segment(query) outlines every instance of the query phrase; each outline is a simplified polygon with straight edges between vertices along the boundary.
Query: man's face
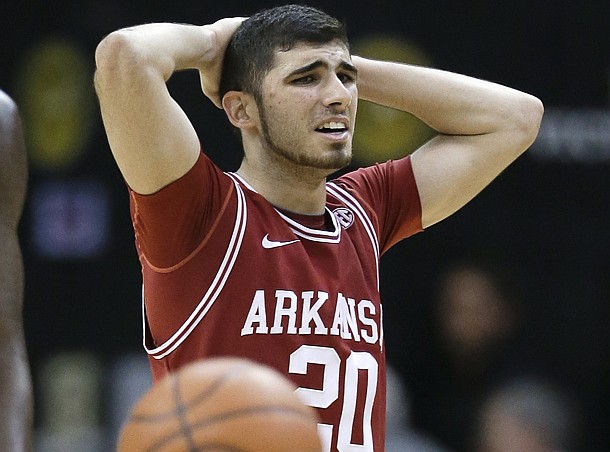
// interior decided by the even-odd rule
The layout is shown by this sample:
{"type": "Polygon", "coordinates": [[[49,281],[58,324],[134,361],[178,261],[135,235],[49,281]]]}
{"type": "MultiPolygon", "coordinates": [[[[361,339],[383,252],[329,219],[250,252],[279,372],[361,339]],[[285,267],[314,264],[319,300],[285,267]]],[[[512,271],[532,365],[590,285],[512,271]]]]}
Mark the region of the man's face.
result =
{"type": "Polygon", "coordinates": [[[352,154],[352,140],[357,104],[356,70],[351,63],[349,52],[342,43],[333,43],[317,45],[300,44],[288,51],[277,53],[274,66],[265,77],[262,86],[262,102],[259,106],[260,123],[263,146],[270,152],[294,164],[311,168],[327,170],[328,174],[349,164],[352,154]]]}

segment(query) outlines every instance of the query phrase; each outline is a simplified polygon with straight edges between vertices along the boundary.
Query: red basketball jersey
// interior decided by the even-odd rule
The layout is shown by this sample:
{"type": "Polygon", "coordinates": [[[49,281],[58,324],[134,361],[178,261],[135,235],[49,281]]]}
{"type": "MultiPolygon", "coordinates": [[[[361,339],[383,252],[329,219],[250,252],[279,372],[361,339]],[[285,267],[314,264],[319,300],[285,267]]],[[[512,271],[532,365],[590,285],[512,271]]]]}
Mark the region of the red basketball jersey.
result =
{"type": "Polygon", "coordinates": [[[293,381],[303,402],[317,408],[320,417],[319,432],[326,451],[378,451],[384,449],[385,421],[385,352],[383,342],[382,308],[379,292],[379,256],[393,244],[421,229],[421,209],[409,158],[357,170],[328,183],[325,215],[312,216],[290,214],[275,208],[235,173],[223,173],[202,153],[194,167],[183,177],[153,195],[143,196],[131,192],[131,211],[143,276],[144,343],[155,380],[191,361],[212,356],[230,355],[250,358],[275,368],[293,381]]]}

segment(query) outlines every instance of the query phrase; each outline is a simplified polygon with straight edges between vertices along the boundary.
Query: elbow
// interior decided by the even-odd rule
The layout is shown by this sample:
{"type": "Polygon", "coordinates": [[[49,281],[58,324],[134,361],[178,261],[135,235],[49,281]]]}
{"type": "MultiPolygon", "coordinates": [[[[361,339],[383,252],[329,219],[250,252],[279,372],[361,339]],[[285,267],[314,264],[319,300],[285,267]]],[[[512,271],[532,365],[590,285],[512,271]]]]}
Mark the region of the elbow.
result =
{"type": "Polygon", "coordinates": [[[151,63],[150,58],[137,43],[132,32],[128,29],[124,29],[113,32],[104,38],[98,45],[95,52],[95,87],[98,93],[108,87],[114,87],[121,86],[121,83],[125,82],[146,74],[146,72],[151,63]]]}
{"type": "Polygon", "coordinates": [[[95,76],[94,81],[95,87],[98,92],[103,91],[106,86],[111,86],[115,83],[118,76],[126,70],[127,65],[131,59],[129,53],[134,52],[130,48],[129,41],[123,31],[115,31],[104,38],[98,45],[95,51],[95,76]]]}
{"type": "Polygon", "coordinates": [[[526,94],[518,113],[520,117],[518,121],[519,127],[523,141],[524,150],[530,147],[533,143],[538,135],[544,112],[544,106],[541,100],[534,96],[526,94]]]}
{"type": "Polygon", "coordinates": [[[96,69],[98,72],[107,70],[118,67],[119,64],[129,60],[128,53],[133,52],[132,46],[126,32],[122,30],[119,30],[107,35],[98,45],[95,51],[95,57],[96,69]]]}

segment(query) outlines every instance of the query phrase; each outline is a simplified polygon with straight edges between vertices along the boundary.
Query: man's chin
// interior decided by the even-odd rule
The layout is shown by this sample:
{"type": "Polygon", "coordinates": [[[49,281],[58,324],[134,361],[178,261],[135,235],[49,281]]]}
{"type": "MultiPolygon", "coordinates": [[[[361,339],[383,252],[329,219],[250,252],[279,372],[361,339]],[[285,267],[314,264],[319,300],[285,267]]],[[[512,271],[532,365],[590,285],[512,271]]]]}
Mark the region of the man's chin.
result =
{"type": "Polygon", "coordinates": [[[336,154],[324,161],[319,162],[318,168],[328,170],[332,172],[338,171],[346,167],[350,164],[352,159],[352,155],[351,150],[350,152],[344,153],[336,154]]]}

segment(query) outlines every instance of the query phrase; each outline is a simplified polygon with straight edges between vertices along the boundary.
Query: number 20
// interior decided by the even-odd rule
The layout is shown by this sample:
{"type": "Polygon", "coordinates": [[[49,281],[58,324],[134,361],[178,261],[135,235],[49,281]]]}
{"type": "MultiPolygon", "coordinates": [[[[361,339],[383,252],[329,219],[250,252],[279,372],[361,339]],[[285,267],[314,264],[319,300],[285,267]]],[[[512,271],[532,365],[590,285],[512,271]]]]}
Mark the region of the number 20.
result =
{"type": "MultiPolygon", "coordinates": [[[[342,452],[364,452],[373,451],[373,441],[371,420],[373,404],[376,394],[378,375],[378,364],[374,357],[368,352],[352,352],[346,361],[345,369],[343,406],[338,430],[337,451],[342,452]],[[368,371],[367,388],[362,422],[363,436],[363,444],[351,444],[351,437],[354,424],[358,386],[358,370],[364,370],[368,371]]],[[[296,391],[302,401],[311,407],[326,409],[338,399],[340,378],[341,360],[338,354],[333,348],[318,346],[303,345],[290,355],[289,373],[295,374],[306,375],[308,363],[324,365],[323,389],[315,389],[299,387],[296,391]]],[[[330,452],[333,429],[332,425],[319,423],[318,428],[324,452],[330,452]]]]}

